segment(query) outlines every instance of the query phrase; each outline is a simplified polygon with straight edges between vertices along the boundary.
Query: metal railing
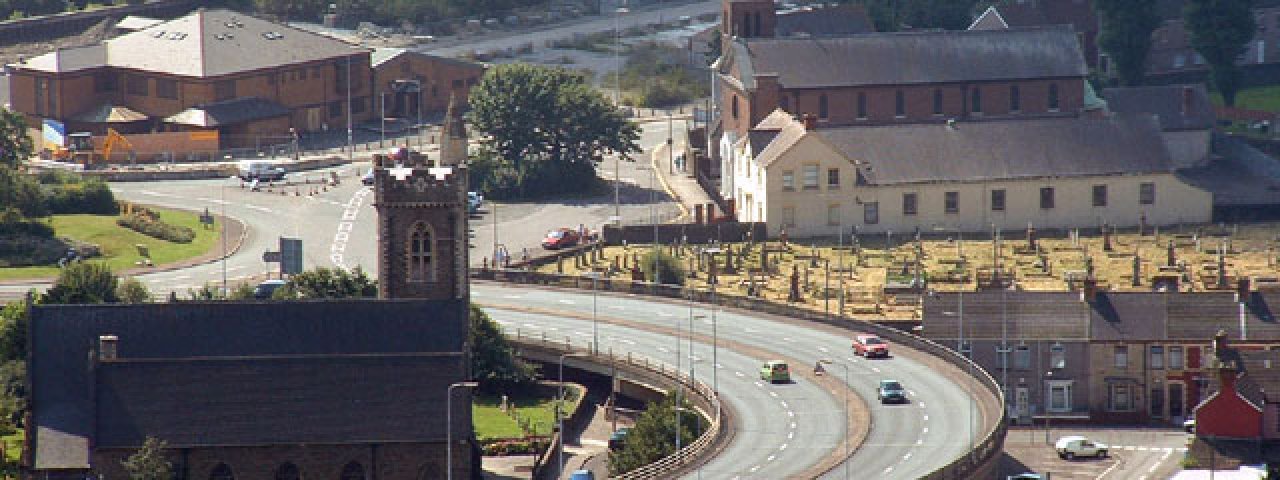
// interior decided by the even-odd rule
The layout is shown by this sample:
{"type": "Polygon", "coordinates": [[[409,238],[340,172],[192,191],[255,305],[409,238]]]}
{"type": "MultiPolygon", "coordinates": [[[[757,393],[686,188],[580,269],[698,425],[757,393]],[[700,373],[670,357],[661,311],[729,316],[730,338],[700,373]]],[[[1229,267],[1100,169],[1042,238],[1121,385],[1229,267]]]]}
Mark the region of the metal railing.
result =
{"type": "Polygon", "coordinates": [[[720,438],[730,423],[723,421],[725,415],[718,395],[712,388],[682,372],[661,362],[637,354],[615,355],[611,350],[607,352],[594,352],[590,342],[580,346],[574,344],[571,337],[565,337],[563,341],[549,339],[544,331],[540,336],[527,335],[518,329],[513,334],[508,332],[508,337],[520,347],[549,349],[559,353],[571,353],[582,361],[616,368],[637,376],[655,384],[682,385],[690,395],[685,396],[708,422],[708,427],[696,440],[660,460],[612,478],[634,480],[668,478],[683,470],[699,464],[720,438]]]}
{"type": "MultiPolygon", "coordinates": [[[[720,293],[714,297],[714,304],[820,323],[846,329],[874,333],[897,344],[926,353],[949,363],[962,371],[970,373],[997,401],[999,409],[997,420],[981,441],[976,443],[971,451],[954,459],[920,478],[934,479],[970,478],[980,472],[1003,451],[1003,444],[1007,431],[1007,410],[1004,393],[999,384],[985,369],[953,350],[928,339],[887,326],[838,315],[832,315],[766,300],[720,293]]],[[[566,275],[519,270],[473,270],[472,278],[519,284],[539,285],[589,290],[593,288],[603,291],[654,296],[711,303],[713,299],[709,292],[677,286],[627,280],[566,275]]]]}

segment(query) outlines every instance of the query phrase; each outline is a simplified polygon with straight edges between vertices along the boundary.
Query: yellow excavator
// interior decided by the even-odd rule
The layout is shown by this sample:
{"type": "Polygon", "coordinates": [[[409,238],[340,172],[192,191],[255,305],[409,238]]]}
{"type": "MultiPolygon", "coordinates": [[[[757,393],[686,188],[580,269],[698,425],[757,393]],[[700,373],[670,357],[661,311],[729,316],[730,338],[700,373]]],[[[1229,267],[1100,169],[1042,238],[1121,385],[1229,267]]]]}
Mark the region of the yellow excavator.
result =
{"type": "Polygon", "coordinates": [[[86,132],[74,133],[69,136],[68,149],[76,163],[81,163],[85,169],[92,169],[95,165],[100,163],[104,164],[109,163],[112,151],[117,148],[124,148],[133,154],[134,148],[130,141],[116,130],[108,128],[106,138],[103,143],[101,154],[93,146],[92,137],[86,132]]]}

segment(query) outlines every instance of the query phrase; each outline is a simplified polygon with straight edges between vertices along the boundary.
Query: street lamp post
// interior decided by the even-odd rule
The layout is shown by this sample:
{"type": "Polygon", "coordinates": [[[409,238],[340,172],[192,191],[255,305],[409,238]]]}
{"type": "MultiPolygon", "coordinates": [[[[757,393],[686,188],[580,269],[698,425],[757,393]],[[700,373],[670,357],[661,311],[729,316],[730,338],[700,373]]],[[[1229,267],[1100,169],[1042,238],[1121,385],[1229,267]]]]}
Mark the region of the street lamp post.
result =
{"type": "Polygon", "coordinates": [[[351,74],[351,69],[352,57],[348,56],[346,63],[346,73],[345,78],[347,102],[346,114],[347,132],[347,139],[348,161],[354,163],[353,121],[352,114],[352,109],[353,103],[351,85],[352,81],[351,74]]]}
{"type": "Polygon", "coordinates": [[[453,480],[452,457],[452,419],[451,414],[452,392],[455,387],[474,388],[478,386],[478,382],[457,382],[452,384],[447,388],[446,411],[446,466],[447,474],[446,479],[453,480]]]}
{"type": "Polygon", "coordinates": [[[974,408],[973,389],[972,385],[973,379],[973,371],[972,346],[967,345],[965,340],[964,321],[964,310],[963,291],[958,291],[958,312],[945,311],[941,313],[946,316],[954,316],[958,318],[957,329],[957,342],[956,351],[966,358],[967,362],[968,378],[965,383],[969,399],[968,414],[968,431],[969,449],[972,453],[974,440],[974,408]]]}
{"type": "Polygon", "coordinates": [[[843,363],[836,363],[829,359],[821,359],[818,364],[833,364],[841,366],[844,370],[844,379],[845,383],[844,392],[844,420],[842,429],[843,433],[844,461],[842,462],[844,471],[844,476],[846,479],[850,478],[849,471],[849,463],[850,447],[848,435],[849,411],[849,406],[848,395],[851,384],[849,381],[849,369],[847,364],[843,363]]]}
{"type": "MultiPolygon", "coordinates": [[[[1048,444],[1052,444],[1050,437],[1051,426],[1050,407],[1051,399],[1046,395],[1043,403],[1044,405],[1043,413],[1045,417],[1045,442],[1048,444]]],[[[1046,373],[1046,394],[1050,394],[1047,387],[1048,383],[1048,379],[1052,379],[1053,373],[1051,370],[1046,373]]]]}
{"type": "Polygon", "coordinates": [[[598,318],[598,279],[596,272],[592,272],[592,288],[593,310],[592,314],[593,330],[593,352],[598,355],[599,353],[599,341],[598,318]]]}

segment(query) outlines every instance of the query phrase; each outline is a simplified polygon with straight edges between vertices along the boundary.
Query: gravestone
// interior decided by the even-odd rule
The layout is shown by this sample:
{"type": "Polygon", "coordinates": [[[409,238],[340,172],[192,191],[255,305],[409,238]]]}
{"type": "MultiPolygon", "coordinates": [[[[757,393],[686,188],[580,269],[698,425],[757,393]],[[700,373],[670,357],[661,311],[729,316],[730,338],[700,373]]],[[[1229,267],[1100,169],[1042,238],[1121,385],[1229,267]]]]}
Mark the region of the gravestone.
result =
{"type": "Polygon", "coordinates": [[[799,275],[798,266],[793,264],[793,270],[790,277],[790,284],[788,300],[790,302],[800,302],[802,299],[799,287],[799,275]]]}

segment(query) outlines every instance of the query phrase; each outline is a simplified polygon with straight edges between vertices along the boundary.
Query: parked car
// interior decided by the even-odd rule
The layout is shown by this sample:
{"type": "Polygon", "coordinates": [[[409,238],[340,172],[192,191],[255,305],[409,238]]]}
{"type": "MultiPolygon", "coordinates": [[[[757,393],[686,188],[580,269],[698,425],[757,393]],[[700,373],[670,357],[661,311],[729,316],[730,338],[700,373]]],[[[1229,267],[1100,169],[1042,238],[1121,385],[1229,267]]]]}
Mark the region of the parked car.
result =
{"type": "Polygon", "coordinates": [[[878,399],[882,404],[893,403],[905,403],[908,401],[906,391],[897,380],[881,380],[877,392],[878,399]]]}
{"type": "Polygon", "coordinates": [[[575,230],[567,228],[562,228],[550,231],[546,236],[542,242],[542,248],[550,250],[571,247],[577,245],[580,240],[579,235],[575,230]]]}
{"type": "Polygon", "coordinates": [[[1058,439],[1055,444],[1055,448],[1060,458],[1069,460],[1079,457],[1091,457],[1104,458],[1108,456],[1108,452],[1109,446],[1099,442],[1094,442],[1083,436],[1066,436],[1058,439]]]}
{"type": "Polygon", "coordinates": [[[855,336],[852,345],[854,352],[859,355],[869,358],[877,357],[886,358],[889,356],[889,348],[888,344],[877,336],[872,334],[860,334],[855,336]]]}
{"type": "Polygon", "coordinates": [[[363,175],[361,181],[363,185],[370,186],[374,185],[374,172],[371,168],[367,173],[363,175]]]}
{"type": "Polygon", "coordinates": [[[622,449],[625,445],[627,435],[629,434],[630,428],[624,427],[612,432],[608,441],[608,450],[614,451],[622,449]]]}
{"type": "Polygon", "coordinates": [[[249,181],[255,180],[268,181],[279,181],[284,179],[286,174],[285,170],[269,162],[263,161],[244,161],[239,163],[239,176],[242,180],[249,181]]]}
{"type": "Polygon", "coordinates": [[[275,291],[286,284],[285,280],[274,279],[270,280],[267,280],[259,284],[254,288],[253,295],[254,299],[271,299],[275,291]]]}
{"type": "Polygon", "coordinates": [[[483,196],[478,194],[477,192],[468,191],[468,213],[476,213],[483,204],[483,196]]]}
{"type": "Polygon", "coordinates": [[[1196,419],[1192,416],[1191,416],[1184,420],[1183,425],[1184,430],[1188,433],[1195,433],[1196,423],[1196,419]]]}
{"type": "Polygon", "coordinates": [[[580,469],[573,472],[569,478],[569,480],[595,480],[594,472],[584,469],[580,469]]]}
{"type": "Polygon", "coordinates": [[[772,360],[763,364],[760,371],[760,378],[771,383],[789,383],[791,380],[788,365],[784,362],[777,360],[772,360]]]}

